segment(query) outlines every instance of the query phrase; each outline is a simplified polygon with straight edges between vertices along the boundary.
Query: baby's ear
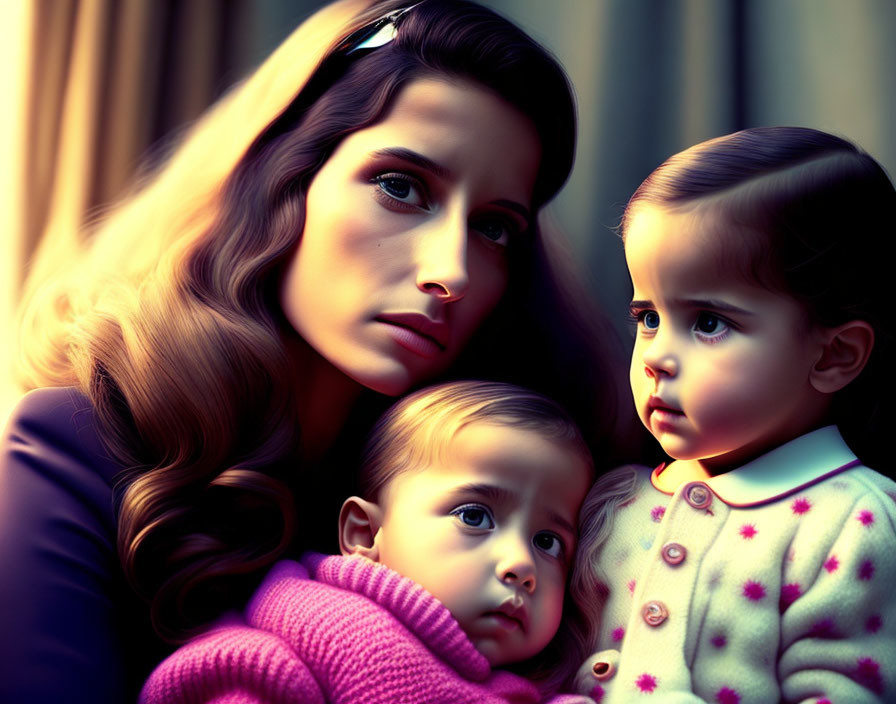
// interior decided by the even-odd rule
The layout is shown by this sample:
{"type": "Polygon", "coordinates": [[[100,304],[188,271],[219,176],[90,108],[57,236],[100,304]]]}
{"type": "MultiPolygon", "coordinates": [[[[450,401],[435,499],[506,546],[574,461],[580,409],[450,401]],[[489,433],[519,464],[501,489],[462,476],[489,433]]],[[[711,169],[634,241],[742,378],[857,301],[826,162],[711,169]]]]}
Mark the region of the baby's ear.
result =
{"type": "Polygon", "coordinates": [[[820,333],[823,337],[822,353],[810,373],[810,382],[816,391],[823,393],[833,393],[845,387],[859,375],[869,359],[874,343],[874,331],[870,324],[862,320],[855,320],[835,327],[821,329],[820,333]]]}
{"type": "Polygon", "coordinates": [[[345,500],[341,509],[339,519],[339,534],[340,550],[343,555],[360,554],[374,561],[379,561],[378,547],[375,538],[382,522],[382,512],[379,505],[356,496],[352,496],[345,500]]]}

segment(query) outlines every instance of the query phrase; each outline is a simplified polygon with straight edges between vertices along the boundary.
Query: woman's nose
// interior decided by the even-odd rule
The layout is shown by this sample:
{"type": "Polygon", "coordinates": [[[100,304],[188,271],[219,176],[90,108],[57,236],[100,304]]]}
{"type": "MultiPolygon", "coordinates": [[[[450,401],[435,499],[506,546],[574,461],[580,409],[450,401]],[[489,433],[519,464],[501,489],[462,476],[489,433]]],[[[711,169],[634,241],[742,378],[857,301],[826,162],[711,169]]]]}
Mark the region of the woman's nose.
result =
{"type": "Polygon", "coordinates": [[[497,576],[502,582],[522,589],[531,594],[536,588],[536,568],[533,554],[527,541],[524,545],[521,540],[509,540],[504,542],[503,553],[498,561],[497,568],[497,576]]]}
{"type": "Polygon", "coordinates": [[[418,266],[416,283],[419,289],[445,302],[455,301],[464,297],[470,285],[467,257],[468,234],[466,217],[460,213],[445,212],[443,217],[433,221],[432,226],[420,232],[418,246],[418,266]]]}

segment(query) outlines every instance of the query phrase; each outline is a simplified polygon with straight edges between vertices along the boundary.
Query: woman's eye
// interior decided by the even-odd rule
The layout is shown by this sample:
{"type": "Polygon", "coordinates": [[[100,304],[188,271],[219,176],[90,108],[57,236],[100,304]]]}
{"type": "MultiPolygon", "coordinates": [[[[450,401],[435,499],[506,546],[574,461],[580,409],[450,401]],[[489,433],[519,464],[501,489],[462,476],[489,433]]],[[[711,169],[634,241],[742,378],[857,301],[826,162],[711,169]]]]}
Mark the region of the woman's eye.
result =
{"type": "Polygon", "coordinates": [[[457,517],[459,521],[468,527],[483,529],[492,529],[496,526],[494,520],[490,512],[486,507],[478,505],[465,505],[455,509],[450,513],[457,517]]]}
{"type": "Polygon", "coordinates": [[[533,539],[533,543],[536,548],[552,557],[559,558],[563,552],[563,546],[562,542],[558,536],[552,533],[542,532],[535,535],[533,539]]]}
{"type": "Polygon", "coordinates": [[[471,224],[472,228],[482,234],[485,239],[494,244],[505,247],[509,245],[513,236],[518,228],[503,218],[495,217],[493,218],[481,218],[474,220],[471,224]]]}
{"type": "Polygon", "coordinates": [[[712,313],[706,312],[702,312],[698,314],[694,327],[696,333],[703,338],[718,338],[725,334],[729,329],[728,323],[720,317],[712,313]]]}
{"type": "Polygon", "coordinates": [[[420,208],[427,208],[427,202],[422,185],[415,179],[404,174],[391,173],[379,175],[372,180],[381,192],[393,200],[408,205],[420,208]]]}

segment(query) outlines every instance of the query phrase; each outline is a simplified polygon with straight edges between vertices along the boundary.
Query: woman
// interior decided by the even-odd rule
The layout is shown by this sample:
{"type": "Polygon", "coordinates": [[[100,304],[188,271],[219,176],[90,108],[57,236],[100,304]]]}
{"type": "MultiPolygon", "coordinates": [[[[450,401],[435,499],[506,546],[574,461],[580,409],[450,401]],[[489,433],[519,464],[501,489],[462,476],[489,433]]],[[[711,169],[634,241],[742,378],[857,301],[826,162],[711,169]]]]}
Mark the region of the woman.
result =
{"type": "Polygon", "coordinates": [[[60,269],[37,269],[25,323],[27,382],[38,390],[25,397],[12,419],[3,454],[0,556],[6,566],[0,577],[0,621],[4,624],[0,697],[4,701],[125,701],[170,643],[180,640],[242,601],[275,559],[287,551],[330,550],[337,499],[353,487],[354,446],[385,399],[436,378],[469,376],[506,380],[535,388],[565,403],[592,436],[599,463],[612,461],[619,400],[610,334],[565,295],[548,241],[539,236],[534,216],[566,179],[573,157],[574,109],[566,79],[558,65],[518,29],[483,8],[457,0],[392,1],[348,0],[329,6],[302,25],[251,78],[213,108],[154,177],[98,226],[85,252],[60,269]]]}

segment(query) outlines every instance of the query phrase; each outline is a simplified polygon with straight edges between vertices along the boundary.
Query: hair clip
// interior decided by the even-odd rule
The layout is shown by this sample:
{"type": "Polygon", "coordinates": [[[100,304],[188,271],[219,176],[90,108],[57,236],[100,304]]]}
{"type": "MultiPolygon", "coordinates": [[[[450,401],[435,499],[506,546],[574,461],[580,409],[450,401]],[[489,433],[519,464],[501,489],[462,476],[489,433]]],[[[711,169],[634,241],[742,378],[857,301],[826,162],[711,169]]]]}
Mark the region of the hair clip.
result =
{"type": "Polygon", "coordinates": [[[389,43],[396,37],[400,19],[423,2],[423,0],[408,7],[393,11],[352,33],[337,47],[336,52],[347,56],[361,50],[372,50],[389,43]]]}

